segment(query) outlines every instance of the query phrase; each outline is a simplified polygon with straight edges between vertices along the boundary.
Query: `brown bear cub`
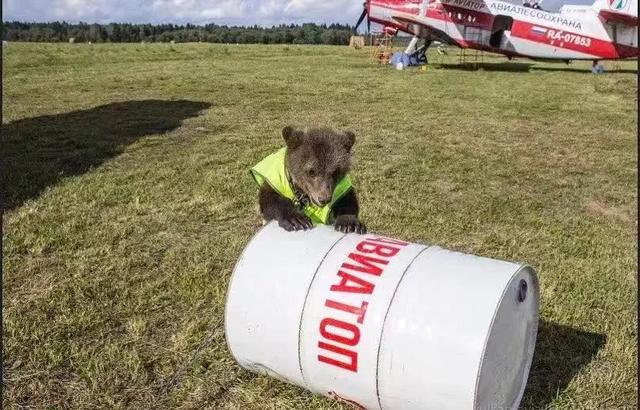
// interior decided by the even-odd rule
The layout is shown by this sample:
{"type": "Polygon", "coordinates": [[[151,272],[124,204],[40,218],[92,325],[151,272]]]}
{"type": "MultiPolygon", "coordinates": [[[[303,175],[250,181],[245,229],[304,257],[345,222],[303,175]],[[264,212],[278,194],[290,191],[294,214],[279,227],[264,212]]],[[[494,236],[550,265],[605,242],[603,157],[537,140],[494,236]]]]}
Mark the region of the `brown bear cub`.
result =
{"type": "Polygon", "coordinates": [[[328,128],[315,128],[303,130],[297,130],[291,127],[286,127],[281,131],[287,146],[266,158],[250,171],[260,186],[259,197],[259,206],[265,220],[277,220],[280,226],[288,231],[305,230],[310,229],[316,224],[333,224],[336,230],[347,233],[351,232],[366,233],[366,226],[358,220],[359,206],[357,197],[348,174],[351,163],[351,150],[355,142],[355,135],[351,132],[337,132],[328,128]]]}

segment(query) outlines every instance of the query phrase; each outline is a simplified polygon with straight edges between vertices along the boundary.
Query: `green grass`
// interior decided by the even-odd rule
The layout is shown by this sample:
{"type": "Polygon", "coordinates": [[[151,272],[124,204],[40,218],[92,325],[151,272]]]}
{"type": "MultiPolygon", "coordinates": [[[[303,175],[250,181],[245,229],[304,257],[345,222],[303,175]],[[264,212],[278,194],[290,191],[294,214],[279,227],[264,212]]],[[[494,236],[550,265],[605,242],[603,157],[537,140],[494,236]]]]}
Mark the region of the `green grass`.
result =
{"type": "Polygon", "coordinates": [[[300,389],[239,369],[226,349],[223,325],[224,296],[235,260],[262,220],[256,212],[256,188],[248,174],[249,167],[282,145],[280,129],[287,124],[324,124],[357,132],[353,177],[361,197],[363,216],[371,231],[495,258],[528,262],[539,271],[542,296],[541,329],[523,408],[636,408],[637,316],[636,252],[637,248],[636,62],[604,63],[612,72],[597,76],[589,73],[590,63],[552,64],[522,60],[512,64],[488,55],[479,70],[461,69],[454,54],[438,69],[397,71],[371,62],[368,51],[334,47],[211,45],[207,44],[45,45],[11,43],[4,53],[3,169],[7,169],[4,230],[4,404],[6,408],[92,408],[339,409],[340,405],[300,389]]]}

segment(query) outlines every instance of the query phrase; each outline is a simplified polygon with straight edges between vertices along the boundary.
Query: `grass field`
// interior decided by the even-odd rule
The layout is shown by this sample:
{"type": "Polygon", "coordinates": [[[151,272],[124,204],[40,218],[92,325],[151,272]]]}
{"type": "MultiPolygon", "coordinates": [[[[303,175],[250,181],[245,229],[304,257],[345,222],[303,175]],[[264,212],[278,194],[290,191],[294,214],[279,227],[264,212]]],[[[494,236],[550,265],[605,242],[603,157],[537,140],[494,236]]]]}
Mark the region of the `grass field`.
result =
{"type": "Polygon", "coordinates": [[[636,409],[637,317],[636,249],[637,213],[637,103],[636,62],[604,63],[609,73],[597,76],[589,74],[590,63],[550,64],[521,60],[510,64],[487,56],[480,70],[460,69],[453,55],[441,68],[398,71],[374,64],[367,52],[335,47],[212,45],[208,44],[46,45],[10,43],[4,54],[3,126],[6,213],[4,219],[4,408],[340,409],[341,405],[280,382],[239,369],[226,349],[223,325],[224,297],[234,262],[262,221],[256,211],[256,188],[248,173],[249,167],[282,145],[280,129],[287,124],[325,124],[357,133],[353,178],[362,198],[363,218],[373,232],[495,258],[528,262],[539,271],[542,296],[541,327],[523,409],[636,409]]]}

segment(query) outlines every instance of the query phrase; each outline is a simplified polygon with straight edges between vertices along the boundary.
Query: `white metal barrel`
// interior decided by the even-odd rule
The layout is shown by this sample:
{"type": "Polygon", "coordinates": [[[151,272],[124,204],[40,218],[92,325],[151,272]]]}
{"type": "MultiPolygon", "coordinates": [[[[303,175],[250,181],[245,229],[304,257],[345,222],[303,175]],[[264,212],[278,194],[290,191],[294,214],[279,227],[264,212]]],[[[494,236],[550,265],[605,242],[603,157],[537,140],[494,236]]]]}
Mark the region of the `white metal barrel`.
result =
{"type": "Polygon", "coordinates": [[[343,234],[326,225],[304,232],[286,232],[273,221],[260,230],[247,246],[236,265],[227,295],[225,322],[227,342],[231,353],[241,366],[306,388],[312,391],[368,409],[516,409],[522,397],[530,367],[537,333],[539,301],[538,281],[534,270],[527,266],[449,251],[438,247],[409,243],[376,235],[343,234]]]}

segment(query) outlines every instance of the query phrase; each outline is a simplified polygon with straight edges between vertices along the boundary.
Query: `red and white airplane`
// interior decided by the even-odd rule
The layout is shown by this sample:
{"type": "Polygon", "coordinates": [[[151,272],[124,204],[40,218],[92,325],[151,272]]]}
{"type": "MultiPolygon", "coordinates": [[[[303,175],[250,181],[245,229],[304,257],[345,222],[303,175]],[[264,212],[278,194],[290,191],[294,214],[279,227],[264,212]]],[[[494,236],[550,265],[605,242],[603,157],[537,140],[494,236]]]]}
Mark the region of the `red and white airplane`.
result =
{"type": "Polygon", "coordinates": [[[557,12],[549,12],[541,9],[538,3],[526,3],[519,5],[499,0],[367,0],[364,4],[365,8],[355,28],[367,17],[368,21],[382,24],[386,33],[406,32],[414,36],[406,51],[409,55],[417,51],[419,39],[424,39],[425,47],[419,48],[425,50],[432,41],[439,41],[465,48],[479,49],[503,54],[510,58],[516,56],[538,59],[577,60],[598,60],[631,58],[640,56],[638,45],[638,0],[596,0],[592,6],[564,6],[557,12]]]}

